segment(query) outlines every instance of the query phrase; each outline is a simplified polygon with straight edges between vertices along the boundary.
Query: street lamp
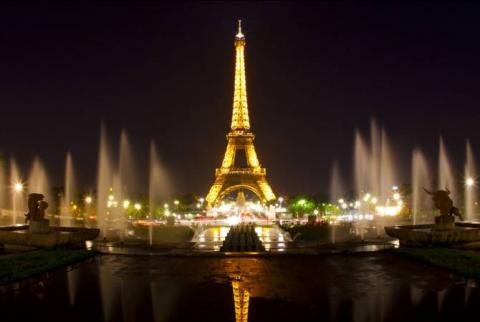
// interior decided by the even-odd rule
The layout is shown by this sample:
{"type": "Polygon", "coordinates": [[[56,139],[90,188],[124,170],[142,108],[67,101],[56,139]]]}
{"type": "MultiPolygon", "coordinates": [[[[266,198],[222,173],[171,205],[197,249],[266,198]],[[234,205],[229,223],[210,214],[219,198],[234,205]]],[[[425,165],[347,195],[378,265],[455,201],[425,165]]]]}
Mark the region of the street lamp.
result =
{"type": "Polygon", "coordinates": [[[14,191],[17,192],[22,192],[24,189],[24,185],[20,182],[18,182],[14,184],[14,191]]]}
{"type": "Polygon", "coordinates": [[[84,200],[86,204],[91,204],[93,200],[91,196],[86,196],[84,200]]]}
{"type": "Polygon", "coordinates": [[[471,187],[475,184],[475,180],[473,178],[469,177],[468,177],[465,182],[465,184],[467,187],[471,187]]]}

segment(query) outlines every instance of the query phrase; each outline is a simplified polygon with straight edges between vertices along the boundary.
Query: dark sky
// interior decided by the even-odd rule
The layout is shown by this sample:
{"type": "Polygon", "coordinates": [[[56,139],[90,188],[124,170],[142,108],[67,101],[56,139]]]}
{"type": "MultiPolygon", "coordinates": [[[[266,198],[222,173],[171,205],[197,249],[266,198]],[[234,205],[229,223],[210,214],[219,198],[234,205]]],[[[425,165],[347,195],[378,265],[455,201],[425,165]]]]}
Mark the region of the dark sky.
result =
{"type": "Polygon", "coordinates": [[[332,160],[338,159],[347,178],[351,167],[354,131],[357,127],[366,134],[370,118],[374,116],[386,129],[392,142],[399,171],[408,174],[411,149],[417,144],[426,150],[432,163],[436,161],[438,135],[443,134],[458,171],[462,169],[465,137],[470,137],[475,150],[480,144],[480,90],[480,42],[480,7],[473,4],[436,5],[432,3],[415,5],[280,3],[259,4],[245,3],[178,4],[130,3],[119,4],[49,4],[22,6],[3,4],[0,8],[0,146],[5,156],[15,155],[25,172],[36,154],[44,160],[54,184],[59,184],[63,177],[63,163],[67,150],[72,151],[77,174],[83,185],[94,186],[101,121],[107,126],[112,147],[115,151],[121,128],[126,129],[134,146],[140,178],[146,177],[149,140],[154,139],[178,191],[206,194],[223,156],[231,114],[233,79],[233,38],[238,18],[242,18],[247,39],[246,58],[250,113],[260,161],[268,169],[268,178],[277,193],[327,192],[332,160]]]}

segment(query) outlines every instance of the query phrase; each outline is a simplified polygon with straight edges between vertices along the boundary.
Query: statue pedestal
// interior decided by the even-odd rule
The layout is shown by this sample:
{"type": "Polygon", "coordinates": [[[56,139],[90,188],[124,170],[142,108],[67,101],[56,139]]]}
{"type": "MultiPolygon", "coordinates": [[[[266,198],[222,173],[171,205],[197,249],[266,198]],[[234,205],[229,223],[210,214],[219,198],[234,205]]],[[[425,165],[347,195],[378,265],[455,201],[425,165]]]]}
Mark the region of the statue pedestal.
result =
{"type": "Polygon", "coordinates": [[[49,220],[45,219],[40,219],[42,220],[31,220],[30,223],[29,228],[29,232],[32,233],[46,234],[50,233],[51,230],[49,224],[49,220]]]}
{"type": "Polygon", "coordinates": [[[448,230],[455,229],[455,218],[456,217],[447,215],[448,216],[442,215],[435,217],[435,223],[432,228],[432,230],[448,230]]]}

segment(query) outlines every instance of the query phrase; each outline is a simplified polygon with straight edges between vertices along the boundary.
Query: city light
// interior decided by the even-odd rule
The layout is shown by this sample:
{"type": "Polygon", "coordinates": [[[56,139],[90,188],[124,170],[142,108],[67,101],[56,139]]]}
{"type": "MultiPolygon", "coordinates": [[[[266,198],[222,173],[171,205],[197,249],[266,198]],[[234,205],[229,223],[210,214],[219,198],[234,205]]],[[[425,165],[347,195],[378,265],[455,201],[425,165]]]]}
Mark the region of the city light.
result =
{"type": "Polygon", "coordinates": [[[401,210],[401,206],[377,206],[376,209],[376,211],[379,215],[384,216],[394,216],[398,214],[401,210]]]}
{"type": "Polygon", "coordinates": [[[279,197],[278,200],[281,204],[284,200],[284,198],[283,197],[279,197]]]}
{"type": "Polygon", "coordinates": [[[86,196],[85,199],[85,203],[87,204],[91,204],[93,200],[91,196],[86,196]]]}
{"type": "Polygon", "coordinates": [[[475,180],[472,178],[470,177],[466,179],[465,183],[467,187],[471,187],[475,184],[475,180]]]}
{"type": "Polygon", "coordinates": [[[22,192],[24,188],[23,184],[19,182],[18,182],[14,184],[14,191],[17,192],[22,192]]]}
{"type": "Polygon", "coordinates": [[[123,208],[126,209],[129,207],[130,203],[130,201],[128,200],[124,200],[123,203],[123,208]]]}
{"type": "Polygon", "coordinates": [[[136,210],[141,210],[142,207],[140,203],[136,203],[135,202],[134,207],[136,210]]]}
{"type": "Polygon", "coordinates": [[[179,205],[179,201],[177,200],[175,200],[174,203],[177,207],[179,205]]]}
{"type": "Polygon", "coordinates": [[[400,200],[401,197],[399,193],[394,193],[393,196],[394,200],[400,200]]]}
{"type": "Polygon", "coordinates": [[[376,197],[373,197],[371,200],[372,203],[375,204],[379,201],[378,200],[376,197]]]}

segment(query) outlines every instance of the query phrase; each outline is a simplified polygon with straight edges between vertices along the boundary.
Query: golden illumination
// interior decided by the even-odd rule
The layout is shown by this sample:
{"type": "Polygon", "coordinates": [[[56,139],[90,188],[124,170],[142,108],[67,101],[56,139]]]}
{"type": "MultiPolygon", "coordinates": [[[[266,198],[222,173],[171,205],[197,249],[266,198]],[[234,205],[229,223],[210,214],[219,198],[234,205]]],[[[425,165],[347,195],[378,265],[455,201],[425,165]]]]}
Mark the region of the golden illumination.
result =
{"type": "Polygon", "coordinates": [[[248,322],[249,297],[249,292],[245,289],[240,287],[240,283],[237,281],[233,281],[232,284],[234,302],[235,312],[235,322],[248,322]]]}
{"type": "Polygon", "coordinates": [[[467,178],[465,182],[466,184],[466,186],[470,187],[474,185],[475,183],[474,179],[470,177],[468,178],[467,178]]]}
{"type": "Polygon", "coordinates": [[[247,97],[244,50],[246,43],[245,37],[241,29],[241,21],[239,21],[238,33],[235,38],[235,73],[232,118],[230,131],[227,136],[227,146],[221,167],[216,169],[216,176],[215,181],[205,199],[208,206],[212,206],[218,203],[224,195],[235,190],[246,189],[252,192],[264,203],[275,199],[275,195],[273,192],[266,179],[266,169],[262,168],[257,156],[254,145],[254,136],[250,129],[247,97]],[[245,153],[245,158],[247,162],[246,167],[235,167],[235,161],[237,153],[245,153]]]}
{"type": "Polygon", "coordinates": [[[241,26],[239,23],[239,31],[237,34],[235,41],[235,49],[236,53],[235,70],[234,95],[233,102],[233,109],[231,127],[232,130],[249,130],[250,128],[247,99],[246,77],[245,70],[245,65],[244,50],[246,42],[244,36],[241,32],[241,26]]]}
{"type": "Polygon", "coordinates": [[[18,182],[14,184],[14,191],[17,192],[22,192],[24,189],[24,187],[22,183],[20,182],[18,182]]]}
{"type": "Polygon", "coordinates": [[[87,196],[86,198],[85,196],[85,203],[90,204],[91,204],[93,200],[91,196],[87,196]]]}

